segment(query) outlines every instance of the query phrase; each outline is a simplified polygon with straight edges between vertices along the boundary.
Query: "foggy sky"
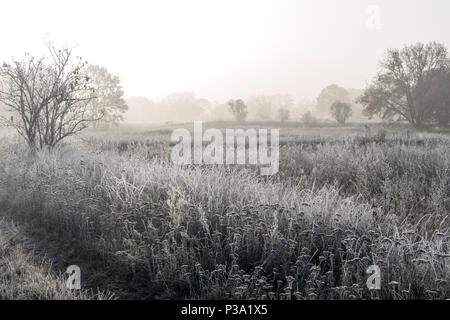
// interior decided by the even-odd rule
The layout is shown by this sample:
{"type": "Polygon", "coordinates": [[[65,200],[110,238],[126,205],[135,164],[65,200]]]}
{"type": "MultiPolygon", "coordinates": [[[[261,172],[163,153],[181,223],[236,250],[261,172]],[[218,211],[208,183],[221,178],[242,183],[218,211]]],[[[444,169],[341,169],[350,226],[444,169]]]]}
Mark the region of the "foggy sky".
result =
{"type": "Polygon", "coordinates": [[[44,51],[43,39],[45,35],[57,44],[78,45],[76,53],[92,63],[102,65],[121,77],[126,96],[159,97],[175,91],[195,91],[199,96],[218,101],[261,94],[288,93],[297,98],[315,98],[322,88],[332,83],[348,88],[363,88],[368,80],[375,74],[378,61],[388,47],[401,47],[405,44],[435,40],[450,47],[450,0],[370,0],[337,0],[283,1],[215,0],[107,1],[1,1],[0,36],[0,60],[9,59],[13,56],[21,56],[23,52],[40,53],[44,51]],[[378,5],[381,10],[381,28],[377,30],[367,28],[368,5],[378,5]]]}

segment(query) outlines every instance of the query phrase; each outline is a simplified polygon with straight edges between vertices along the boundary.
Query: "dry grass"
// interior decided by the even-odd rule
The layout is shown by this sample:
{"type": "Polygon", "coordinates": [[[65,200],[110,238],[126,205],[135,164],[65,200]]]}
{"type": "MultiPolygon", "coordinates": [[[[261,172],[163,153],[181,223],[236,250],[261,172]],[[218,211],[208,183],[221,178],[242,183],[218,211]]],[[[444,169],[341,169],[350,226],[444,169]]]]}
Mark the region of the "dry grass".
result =
{"type": "Polygon", "coordinates": [[[168,160],[170,131],[140,133],[132,138],[128,132],[123,138],[118,130],[111,138],[95,135],[51,151],[43,151],[32,157],[12,139],[1,143],[0,203],[15,220],[30,227],[35,238],[60,249],[54,258],[70,265],[75,259],[87,276],[87,286],[105,288],[122,298],[363,299],[408,299],[449,298],[449,260],[450,164],[449,137],[444,135],[394,133],[381,131],[369,133],[356,129],[350,137],[317,137],[288,129],[282,136],[280,174],[270,178],[259,177],[254,168],[205,166],[175,167],[168,160]],[[376,263],[382,270],[382,290],[371,293],[366,287],[366,267],[376,263]]]}
{"type": "Polygon", "coordinates": [[[102,293],[94,294],[90,291],[85,290],[81,291],[72,291],[67,289],[64,277],[53,272],[49,260],[36,255],[24,246],[24,240],[20,230],[10,222],[2,219],[0,222],[0,299],[15,300],[74,300],[97,299],[105,299],[109,296],[102,293]]]}

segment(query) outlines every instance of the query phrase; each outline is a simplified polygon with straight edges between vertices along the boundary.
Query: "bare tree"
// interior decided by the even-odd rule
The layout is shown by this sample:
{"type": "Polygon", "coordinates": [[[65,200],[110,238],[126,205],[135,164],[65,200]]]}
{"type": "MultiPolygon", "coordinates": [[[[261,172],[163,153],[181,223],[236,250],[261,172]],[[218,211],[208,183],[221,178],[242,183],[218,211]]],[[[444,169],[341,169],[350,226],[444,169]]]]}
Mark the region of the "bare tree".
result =
{"type": "Polygon", "coordinates": [[[342,102],[340,101],[336,101],[331,105],[330,110],[332,117],[337,120],[340,125],[345,125],[346,120],[352,115],[352,111],[351,106],[349,103],[342,102]]]}
{"type": "Polygon", "coordinates": [[[245,122],[246,118],[248,114],[247,106],[245,104],[243,100],[239,99],[235,100],[230,100],[228,103],[230,111],[233,115],[237,122],[241,123],[245,122]]]}
{"type": "Polygon", "coordinates": [[[365,106],[365,113],[370,116],[377,114],[384,119],[388,119],[398,116],[405,119],[417,127],[421,127],[432,123],[435,112],[434,107],[427,102],[430,91],[434,86],[433,78],[437,75],[449,69],[450,61],[446,47],[436,42],[432,42],[427,44],[418,43],[410,46],[405,46],[402,50],[394,49],[388,50],[386,58],[381,62],[381,69],[377,77],[358,100],[361,103],[365,106]]]}
{"type": "Polygon", "coordinates": [[[89,102],[95,98],[94,91],[90,85],[90,78],[83,73],[86,63],[79,57],[73,58],[71,48],[56,49],[52,43],[46,43],[49,52],[48,56],[38,58],[28,54],[21,60],[14,60],[9,63],[4,62],[0,69],[0,101],[4,103],[13,116],[3,119],[7,126],[12,126],[24,138],[32,149],[54,146],[65,138],[75,134],[87,127],[88,122],[98,120],[102,115],[93,118],[88,109],[89,102]]]}

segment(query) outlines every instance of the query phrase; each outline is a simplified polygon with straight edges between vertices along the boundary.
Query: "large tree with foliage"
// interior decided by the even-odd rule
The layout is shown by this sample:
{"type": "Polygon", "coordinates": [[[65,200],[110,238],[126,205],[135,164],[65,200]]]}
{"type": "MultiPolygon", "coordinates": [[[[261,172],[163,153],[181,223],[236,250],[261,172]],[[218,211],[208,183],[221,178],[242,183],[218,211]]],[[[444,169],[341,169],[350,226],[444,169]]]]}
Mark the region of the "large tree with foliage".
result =
{"type": "Polygon", "coordinates": [[[229,109],[233,116],[237,122],[242,123],[246,120],[248,113],[247,107],[243,100],[239,99],[235,100],[229,100],[228,103],[229,109]]]}
{"type": "Polygon", "coordinates": [[[450,61],[446,46],[435,42],[425,44],[419,43],[407,46],[402,49],[392,49],[388,50],[385,58],[381,61],[379,73],[358,101],[364,105],[366,114],[370,116],[377,115],[384,119],[390,119],[394,117],[399,117],[405,119],[417,127],[423,127],[439,121],[438,114],[450,107],[445,94],[446,86],[448,89],[448,77],[444,76],[449,72],[450,61]]]}
{"type": "Polygon", "coordinates": [[[350,103],[350,99],[349,94],[347,90],[335,84],[332,84],[323,89],[320,94],[317,98],[317,112],[322,115],[326,115],[330,113],[330,108],[332,104],[336,101],[342,101],[340,102],[350,103]]]}
{"type": "Polygon", "coordinates": [[[111,74],[105,67],[94,65],[88,65],[86,69],[87,76],[90,78],[92,86],[95,91],[96,98],[89,104],[89,109],[94,118],[99,118],[99,121],[94,122],[94,126],[103,126],[116,125],[124,119],[123,114],[129,109],[123,97],[124,93],[120,82],[120,78],[116,75],[111,74]]]}
{"type": "Polygon", "coordinates": [[[343,102],[339,101],[335,101],[331,106],[330,108],[330,112],[333,118],[341,125],[345,125],[346,120],[352,115],[352,109],[350,104],[348,103],[343,102]]]}
{"type": "Polygon", "coordinates": [[[301,123],[305,125],[306,126],[312,126],[316,124],[317,123],[317,119],[312,115],[311,111],[306,111],[301,117],[300,119],[301,123]]]}
{"type": "Polygon", "coordinates": [[[434,74],[431,81],[430,88],[427,93],[424,97],[424,104],[428,105],[432,112],[431,117],[434,123],[442,127],[446,127],[450,126],[450,70],[445,70],[434,74]]]}

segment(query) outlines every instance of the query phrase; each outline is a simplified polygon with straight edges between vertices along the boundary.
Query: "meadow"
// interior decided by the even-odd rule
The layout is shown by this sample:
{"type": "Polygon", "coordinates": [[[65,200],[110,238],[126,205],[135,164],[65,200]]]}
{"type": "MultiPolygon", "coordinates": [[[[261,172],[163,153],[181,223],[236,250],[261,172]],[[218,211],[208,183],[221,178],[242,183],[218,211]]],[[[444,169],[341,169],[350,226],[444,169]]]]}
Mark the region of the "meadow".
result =
{"type": "MultiPolygon", "coordinates": [[[[82,286],[87,289],[99,290],[120,299],[450,299],[450,135],[446,133],[415,132],[405,127],[391,127],[380,125],[309,128],[283,124],[280,133],[280,170],[275,176],[260,176],[254,166],[220,166],[202,165],[176,166],[170,162],[170,135],[176,125],[122,126],[110,129],[91,129],[51,150],[42,150],[33,155],[16,135],[4,133],[0,144],[0,215],[19,225],[52,262],[52,272],[64,272],[68,265],[76,264],[82,269],[82,286]],[[368,290],[366,268],[375,264],[381,269],[381,290],[368,290]]],[[[209,123],[210,127],[238,127],[229,123],[209,123]]],[[[281,125],[249,123],[248,127],[281,125]]]]}

